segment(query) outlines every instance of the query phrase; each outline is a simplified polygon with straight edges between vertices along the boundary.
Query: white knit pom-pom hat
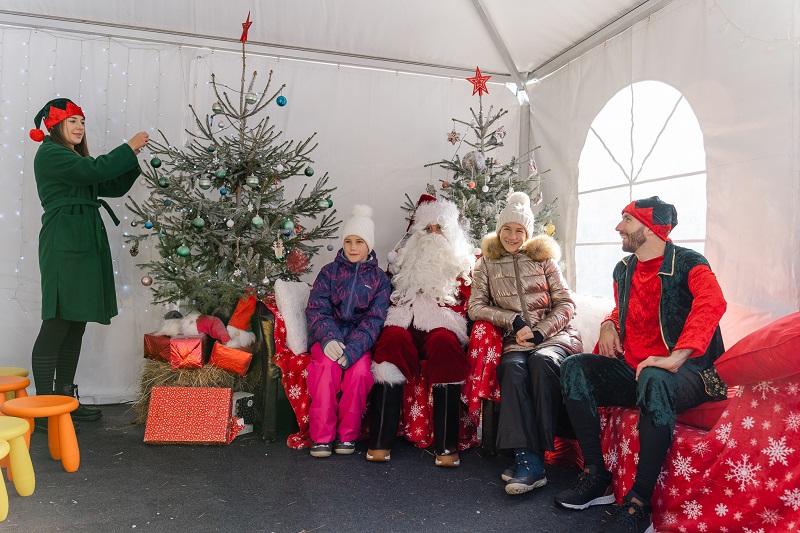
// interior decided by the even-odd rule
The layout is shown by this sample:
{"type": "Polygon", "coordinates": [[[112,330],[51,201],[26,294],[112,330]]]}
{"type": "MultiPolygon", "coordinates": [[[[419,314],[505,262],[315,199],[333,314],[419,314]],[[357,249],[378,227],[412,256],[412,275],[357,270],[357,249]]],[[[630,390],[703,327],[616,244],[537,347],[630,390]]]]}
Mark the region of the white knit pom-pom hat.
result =
{"type": "Polygon", "coordinates": [[[524,227],[527,233],[527,238],[533,237],[534,227],[534,216],[531,209],[529,196],[523,192],[514,192],[508,196],[506,206],[500,213],[497,218],[497,232],[499,232],[503,225],[509,222],[514,222],[519,224],[524,227]]]}
{"type": "Polygon", "coordinates": [[[352,212],[352,216],[344,225],[342,231],[342,242],[347,236],[354,235],[360,237],[366,242],[370,251],[374,249],[374,223],[371,217],[373,212],[371,207],[364,205],[354,205],[352,212]]]}

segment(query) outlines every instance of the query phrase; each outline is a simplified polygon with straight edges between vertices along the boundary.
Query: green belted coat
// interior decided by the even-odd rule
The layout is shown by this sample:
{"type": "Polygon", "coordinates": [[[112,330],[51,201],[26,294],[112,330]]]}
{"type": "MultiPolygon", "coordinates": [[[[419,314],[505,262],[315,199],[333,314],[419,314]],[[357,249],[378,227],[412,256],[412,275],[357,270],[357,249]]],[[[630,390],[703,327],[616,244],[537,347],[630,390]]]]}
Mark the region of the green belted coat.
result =
{"type": "Polygon", "coordinates": [[[50,136],[46,136],[34,159],[34,171],[38,193],[44,211],[39,239],[39,261],[41,276],[42,306],[42,319],[62,318],[68,320],[109,324],[111,318],[118,314],[111,254],[107,234],[98,208],[103,207],[117,226],[119,221],[107,203],[98,197],[120,197],[128,192],[141,172],[136,156],[128,144],[122,144],[107,154],[96,158],[81,156],[72,150],[51,140],[50,136]]]}

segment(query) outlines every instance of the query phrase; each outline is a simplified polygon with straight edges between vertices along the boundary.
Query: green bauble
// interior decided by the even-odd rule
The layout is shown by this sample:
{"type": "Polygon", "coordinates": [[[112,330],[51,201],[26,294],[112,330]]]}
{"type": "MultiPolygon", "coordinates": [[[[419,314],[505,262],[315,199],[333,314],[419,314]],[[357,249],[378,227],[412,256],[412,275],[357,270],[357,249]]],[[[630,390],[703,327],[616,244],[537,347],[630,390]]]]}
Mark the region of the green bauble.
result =
{"type": "Polygon", "coordinates": [[[256,216],[252,218],[251,223],[253,227],[257,229],[261,229],[264,225],[264,221],[260,216],[256,215],[256,216]]]}
{"type": "Polygon", "coordinates": [[[304,173],[305,175],[309,177],[313,176],[314,172],[314,169],[311,167],[309,166],[305,168],[304,173]]]}
{"type": "Polygon", "coordinates": [[[327,209],[330,207],[329,204],[329,200],[325,199],[318,201],[318,207],[321,209],[327,209]]]}
{"type": "Polygon", "coordinates": [[[185,245],[180,245],[182,246],[178,247],[177,252],[180,257],[188,257],[190,254],[190,248],[185,245]]]}
{"type": "Polygon", "coordinates": [[[328,199],[326,200],[328,208],[331,208],[333,205],[333,201],[330,199],[328,199]]]}
{"type": "Polygon", "coordinates": [[[193,220],[193,223],[194,227],[198,228],[202,228],[205,224],[205,220],[200,217],[198,217],[193,220]]]}
{"type": "Polygon", "coordinates": [[[215,174],[217,178],[225,178],[226,176],[227,175],[225,170],[223,169],[218,169],[215,174]]]}
{"type": "Polygon", "coordinates": [[[150,161],[151,166],[154,168],[159,168],[162,164],[161,160],[159,158],[155,157],[153,157],[150,161]]]}
{"type": "Polygon", "coordinates": [[[257,188],[260,184],[259,180],[257,176],[250,174],[246,179],[246,184],[252,188],[257,188]]]}
{"type": "Polygon", "coordinates": [[[294,228],[294,224],[293,221],[289,220],[286,220],[282,225],[283,228],[289,230],[293,229],[294,228]]]}
{"type": "Polygon", "coordinates": [[[210,189],[212,186],[212,182],[210,178],[206,177],[201,177],[200,179],[199,177],[198,185],[201,189],[206,190],[210,189]]]}
{"type": "Polygon", "coordinates": [[[212,110],[214,114],[222,113],[223,111],[223,107],[220,102],[215,102],[212,106],[212,110]]]}
{"type": "Polygon", "coordinates": [[[158,183],[159,187],[164,188],[168,188],[171,184],[169,179],[165,177],[162,177],[158,179],[158,183]]]}
{"type": "Polygon", "coordinates": [[[249,92],[245,94],[245,102],[249,104],[253,104],[257,102],[258,100],[258,95],[253,92],[249,92]]]}

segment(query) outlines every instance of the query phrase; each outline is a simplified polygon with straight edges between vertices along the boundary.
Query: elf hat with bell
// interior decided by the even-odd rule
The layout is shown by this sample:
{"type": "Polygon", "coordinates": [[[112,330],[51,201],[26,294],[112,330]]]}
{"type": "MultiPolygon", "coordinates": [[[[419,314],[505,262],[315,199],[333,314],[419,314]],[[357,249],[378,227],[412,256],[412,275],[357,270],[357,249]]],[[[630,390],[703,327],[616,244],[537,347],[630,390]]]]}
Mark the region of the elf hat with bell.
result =
{"type": "Polygon", "coordinates": [[[34,119],[35,129],[31,129],[29,133],[31,139],[37,142],[41,142],[44,138],[44,133],[40,128],[42,121],[49,132],[53,126],[71,116],[77,115],[86,117],[80,107],[70,100],[66,98],[59,98],[50,101],[38,112],[34,119]]]}

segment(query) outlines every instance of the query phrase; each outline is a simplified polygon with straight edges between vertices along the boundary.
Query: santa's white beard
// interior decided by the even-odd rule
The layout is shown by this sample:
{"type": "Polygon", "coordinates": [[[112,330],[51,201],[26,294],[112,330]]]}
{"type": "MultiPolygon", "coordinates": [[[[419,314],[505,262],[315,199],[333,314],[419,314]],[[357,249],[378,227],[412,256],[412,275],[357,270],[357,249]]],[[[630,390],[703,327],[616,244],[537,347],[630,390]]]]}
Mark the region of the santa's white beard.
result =
{"type": "Polygon", "coordinates": [[[395,264],[398,271],[392,278],[394,290],[390,298],[396,306],[410,303],[419,292],[440,304],[451,305],[457,303],[456,297],[460,283],[459,278],[463,278],[468,282],[473,258],[458,249],[453,247],[445,237],[439,234],[414,233],[400,251],[395,264]]]}

